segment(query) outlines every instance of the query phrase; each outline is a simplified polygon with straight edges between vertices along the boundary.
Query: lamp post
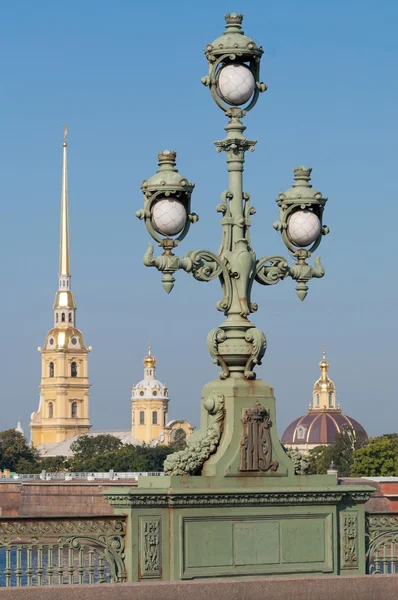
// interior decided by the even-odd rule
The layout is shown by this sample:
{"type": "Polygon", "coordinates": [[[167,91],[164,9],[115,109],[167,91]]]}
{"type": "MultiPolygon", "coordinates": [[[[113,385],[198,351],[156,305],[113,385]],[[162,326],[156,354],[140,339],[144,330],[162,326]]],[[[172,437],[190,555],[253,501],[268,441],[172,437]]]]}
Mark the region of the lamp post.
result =
{"type": "Polygon", "coordinates": [[[222,298],[217,304],[217,309],[225,314],[226,320],[208,335],[208,347],[215,363],[222,367],[220,378],[236,377],[255,378],[254,365],[260,364],[266,348],[265,335],[251,323],[247,317],[259,307],[251,299],[253,284],[273,285],[288,277],[296,281],[296,291],[301,301],[307,296],[309,279],[323,277],[324,271],[319,258],[315,258],[315,267],[311,267],[307,261],[329,229],[321,223],[326,199],[310,185],[311,168],[301,167],[294,169],[294,185],[278,196],[279,220],[274,224],[295,263],[289,267],[287,259],[276,254],[257,259],[250,238],[251,217],[255,214],[249,195],[243,189],[243,172],[246,152],[254,150],[256,142],[245,138],[242,119],[257,103],[260,94],[268,88],[260,80],[260,63],[263,50],[242,31],[242,15],[233,13],[226,15],[226,32],[205,48],[209,72],[201,81],[208,87],[215,102],[228,118],[225,139],[215,142],[217,152],[225,152],[229,178],[227,190],[222,193],[221,202],[215,208],[221,215],[221,245],[218,254],[208,250],[191,250],[182,258],[178,258],[173,251],[188,233],[190,226],[198,220],[198,216],[190,211],[191,197],[194,185],[176,171],[176,152],[166,150],[158,154],[159,171],[143,183],[144,209],[137,211],[137,217],[143,219],[150,234],[164,251],[160,256],[154,258],[154,248],[151,243],[144,257],[144,265],[158,268],[162,275],[163,286],[169,294],[175,283],[174,273],[180,269],[192,274],[198,281],[209,281],[218,277],[222,287],[222,298]]]}
{"type": "Polygon", "coordinates": [[[216,307],[226,316],[224,322],[208,334],[208,346],[214,361],[221,366],[220,378],[205,384],[202,392],[200,429],[190,437],[186,448],[166,457],[164,478],[140,477],[136,488],[108,490],[104,493],[118,514],[128,515],[127,573],[130,581],[157,579],[189,579],[201,577],[343,573],[360,575],[365,569],[365,524],[363,506],[374,489],[364,486],[337,485],[336,478],[329,475],[307,475],[297,459],[294,464],[282,446],[276,432],[275,398],[271,384],[255,377],[254,367],[260,363],[266,348],[265,335],[247,319],[258,307],[251,299],[252,284],[273,285],[288,277],[294,279],[299,299],[304,300],[310,279],[324,275],[319,258],[312,268],[307,261],[328,230],[321,222],[326,199],[309,185],[311,169],[300,166],[294,170],[295,181],[291,188],[278,196],[279,220],[274,224],[295,263],[290,266],[286,258],[276,254],[257,259],[250,240],[251,218],[255,211],[243,186],[242,176],[246,150],[254,150],[255,142],[245,138],[242,119],[256,104],[260,93],[266,89],[259,76],[262,49],[242,32],[242,15],[230,14],[226,16],[226,32],[205,49],[210,72],[202,81],[210,90],[212,97],[228,118],[226,138],[216,143],[217,150],[226,152],[229,183],[216,209],[221,215],[222,243],[217,254],[207,250],[194,250],[179,258],[174,251],[198,218],[190,207],[193,185],[176,170],[176,152],[168,151],[159,152],[159,171],[143,183],[144,207],[136,215],[145,222],[150,234],[162,249],[162,255],[155,257],[152,243],[144,256],[144,264],[160,270],[165,291],[170,292],[175,282],[174,274],[181,268],[200,281],[221,280],[222,296],[216,307]]]}

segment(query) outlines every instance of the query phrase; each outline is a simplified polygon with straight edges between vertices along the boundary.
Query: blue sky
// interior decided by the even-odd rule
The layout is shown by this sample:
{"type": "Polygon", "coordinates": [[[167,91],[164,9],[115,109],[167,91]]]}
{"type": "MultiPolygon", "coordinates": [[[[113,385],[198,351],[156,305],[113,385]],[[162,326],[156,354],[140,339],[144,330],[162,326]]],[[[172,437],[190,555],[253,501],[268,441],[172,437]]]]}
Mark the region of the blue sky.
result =
{"type": "Polygon", "coordinates": [[[180,255],[193,248],[218,249],[220,235],[219,216],[214,210],[227,181],[225,157],[217,154],[212,142],[223,137],[226,120],[199,80],[208,71],[203,48],[223,31],[225,12],[244,12],[244,30],[265,48],[261,78],[270,86],[246,121],[248,139],[258,139],[256,151],[247,158],[244,187],[257,210],[251,232],[257,256],[284,253],[284,245],[272,226],[277,217],[276,196],[292,183],[292,168],[303,163],[313,168],[313,185],[329,197],[325,219],[331,230],[318,251],[326,270],[325,278],[311,282],[307,299],[301,304],[290,280],[271,288],[256,287],[252,297],[260,306],[253,320],[267,335],[268,351],[257,374],[275,387],[279,433],[293,419],[306,412],[324,343],[342,409],[362,423],[371,435],[396,430],[397,280],[395,273],[397,212],[396,187],[398,119],[397,35],[398,4],[393,0],[376,1],[231,2],[202,0],[199,4],[184,1],[70,0],[66,3],[24,0],[0,4],[1,110],[0,175],[1,313],[0,373],[2,401],[1,429],[15,425],[19,415],[27,431],[31,412],[38,408],[41,357],[37,351],[52,323],[52,305],[57,286],[62,142],[62,123],[69,125],[69,183],[72,283],[78,307],[78,324],[93,351],[90,356],[91,419],[95,429],[130,427],[130,386],[142,377],[142,360],[150,337],[158,363],[157,376],[168,384],[171,396],[170,415],[198,422],[201,387],[219,374],[206,349],[206,332],[223,321],[214,306],[220,295],[218,283],[202,284],[181,272],[169,297],[162,289],[159,272],[143,267],[142,258],[149,240],[144,225],[135,218],[135,211],[143,205],[139,184],[156,170],[156,153],[165,148],[177,149],[179,170],[196,184],[192,207],[201,217],[180,247],[180,255]]]}

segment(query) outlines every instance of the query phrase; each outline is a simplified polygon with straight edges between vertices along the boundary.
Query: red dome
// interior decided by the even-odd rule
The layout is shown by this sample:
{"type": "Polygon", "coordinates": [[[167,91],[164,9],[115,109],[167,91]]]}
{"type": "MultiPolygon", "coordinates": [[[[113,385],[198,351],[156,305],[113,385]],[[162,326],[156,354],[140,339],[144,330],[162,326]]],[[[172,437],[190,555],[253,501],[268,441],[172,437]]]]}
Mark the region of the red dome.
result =
{"type": "Polygon", "coordinates": [[[307,444],[314,445],[330,444],[334,442],[337,435],[341,432],[344,427],[351,427],[355,432],[357,437],[361,439],[368,439],[367,434],[363,427],[355,420],[345,415],[338,409],[311,410],[305,415],[297,419],[288,426],[282,435],[281,442],[288,445],[302,445],[307,444]]]}

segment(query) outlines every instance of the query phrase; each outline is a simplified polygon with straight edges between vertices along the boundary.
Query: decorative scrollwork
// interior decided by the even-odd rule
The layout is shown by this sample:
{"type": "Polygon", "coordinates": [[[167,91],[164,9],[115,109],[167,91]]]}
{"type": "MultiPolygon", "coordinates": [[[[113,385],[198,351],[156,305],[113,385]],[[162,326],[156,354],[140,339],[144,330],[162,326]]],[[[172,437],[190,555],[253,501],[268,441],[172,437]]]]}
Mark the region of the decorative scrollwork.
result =
{"type": "Polygon", "coordinates": [[[247,342],[252,343],[252,351],[250,356],[247,362],[244,370],[244,374],[246,378],[251,379],[255,379],[256,373],[252,370],[254,365],[261,365],[261,360],[265,353],[267,345],[266,341],[266,337],[262,331],[258,329],[253,327],[248,330],[245,335],[245,339],[247,342]]]}
{"type": "Polygon", "coordinates": [[[220,328],[215,328],[208,333],[207,340],[207,345],[210,353],[213,359],[213,363],[221,366],[222,370],[220,374],[220,379],[225,379],[229,377],[230,372],[228,367],[225,361],[218,351],[218,345],[226,340],[227,338],[225,331],[220,328]]]}
{"type": "Polygon", "coordinates": [[[181,262],[181,267],[187,272],[193,274],[194,278],[200,281],[208,282],[218,277],[220,280],[223,290],[223,299],[216,304],[217,310],[226,313],[229,309],[231,305],[232,295],[232,287],[231,278],[226,265],[220,258],[210,251],[204,250],[195,250],[187,253],[181,262]]]}

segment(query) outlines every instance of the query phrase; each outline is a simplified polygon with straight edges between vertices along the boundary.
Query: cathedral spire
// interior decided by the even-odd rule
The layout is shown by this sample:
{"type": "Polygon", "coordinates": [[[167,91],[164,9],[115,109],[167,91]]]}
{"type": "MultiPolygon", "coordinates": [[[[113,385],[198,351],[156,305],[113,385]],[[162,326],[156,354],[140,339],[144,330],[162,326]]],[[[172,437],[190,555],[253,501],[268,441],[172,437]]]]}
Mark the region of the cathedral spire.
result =
{"type": "Polygon", "coordinates": [[[60,266],[59,264],[60,289],[69,289],[70,277],[70,262],[69,239],[69,228],[68,205],[68,192],[67,169],[67,137],[68,129],[65,124],[64,129],[63,154],[62,181],[61,208],[60,235],[60,266]],[[69,285],[64,285],[66,283],[69,285]]]}
{"type": "Polygon", "coordinates": [[[76,307],[71,289],[70,257],[69,240],[68,190],[67,171],[67,138],[68,128],[64,125],[63,148],[62,184],[61,201],[60,238],[59,273],[59,283],[54,305],[54,326],[57,327],[75,326],[75,315],[76,307]]]}

